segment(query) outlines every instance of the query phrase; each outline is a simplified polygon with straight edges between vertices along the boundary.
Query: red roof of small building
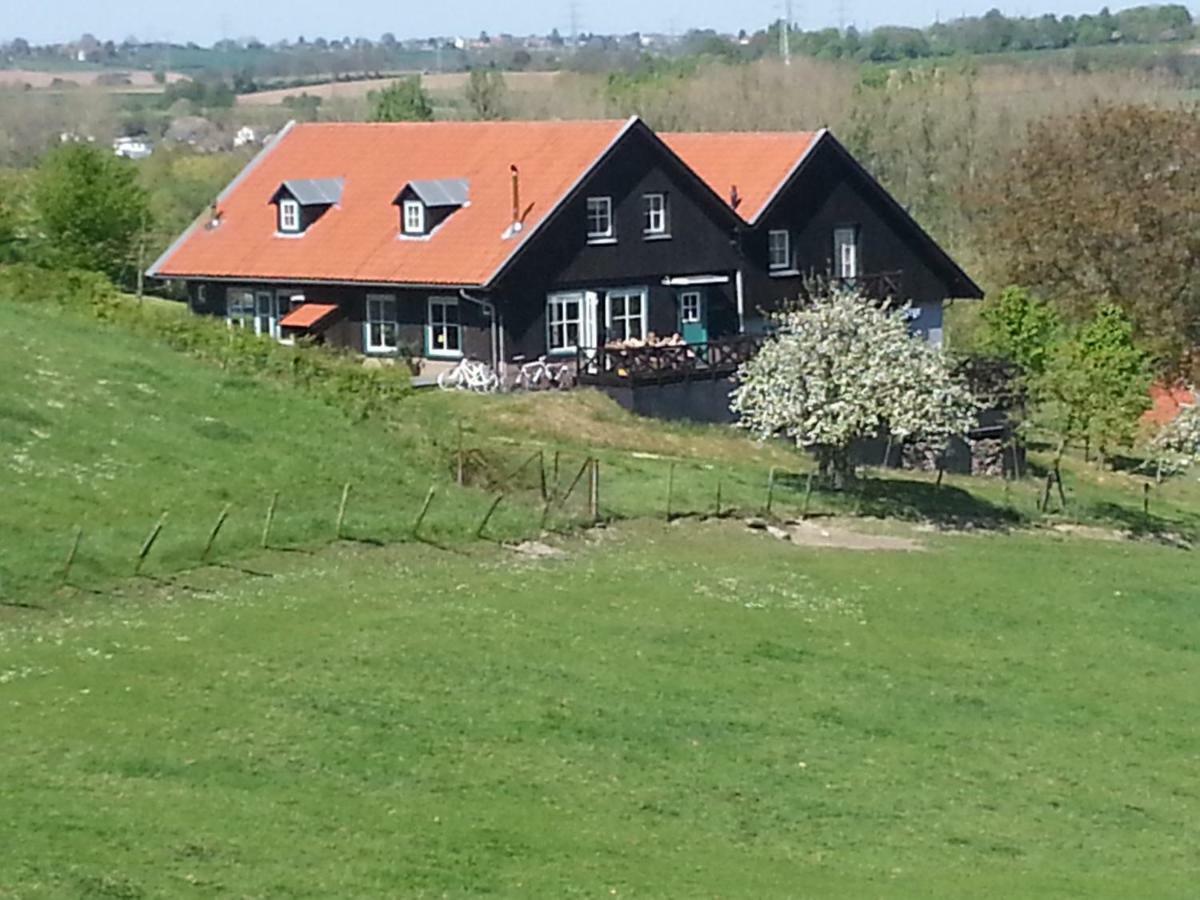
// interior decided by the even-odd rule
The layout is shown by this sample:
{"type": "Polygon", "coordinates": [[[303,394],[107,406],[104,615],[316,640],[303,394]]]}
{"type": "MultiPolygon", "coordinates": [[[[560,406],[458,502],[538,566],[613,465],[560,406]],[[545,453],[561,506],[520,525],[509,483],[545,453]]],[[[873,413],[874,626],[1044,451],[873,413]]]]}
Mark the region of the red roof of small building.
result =
{"type": "Polygon", "coordinates": [[[668,146],[709,185],[714,192],[731,205],[734,188],[740,200],[735,209],[746,223],[754,223],[824,132],[812,132],[748,132],[668,133],[659,135],[668,146]]]}
{"type": "Polygon", "coordinates": [[[279,322],[282,327],[310,329],[321,323],[326,318],[338,312],[340,308],[337,304],[309,303],[303,303],[285,315],[279,322]]]}
{"type": "Polygon", "coordinates": [[[1143,416],[1143,420],[1154,425],[1161,426],[1173,421],[1185,407],[1197,404],[1197,392],[1183,385],[1168,386],[1160,383],[1152,386],[1150,392],[1152,406],[1143,416]]]}
{"type": "Polygon", "coordinates": [[[389,123],[385,124],[331,123],[294,125],[284,132],[227,188],[218,201],[219,224],[210,228],[207,214],[157,261],[150,272],[160,277],[228,278],[418,284],[485,285],[635,120],[626,121],[389,123]],[[396,197],[410,181],[463,178],[469,183],[467,204],[453,212],[430,236],[402,237],[396,197]],[[340,202],[326,210],[302,235],[278,235],[272,198],[285,180],[338,178],[345,184],[340,202]],[[504,236],[512,221],[511,165],[519,168],[522,229],[513,236],[504,236]]]}

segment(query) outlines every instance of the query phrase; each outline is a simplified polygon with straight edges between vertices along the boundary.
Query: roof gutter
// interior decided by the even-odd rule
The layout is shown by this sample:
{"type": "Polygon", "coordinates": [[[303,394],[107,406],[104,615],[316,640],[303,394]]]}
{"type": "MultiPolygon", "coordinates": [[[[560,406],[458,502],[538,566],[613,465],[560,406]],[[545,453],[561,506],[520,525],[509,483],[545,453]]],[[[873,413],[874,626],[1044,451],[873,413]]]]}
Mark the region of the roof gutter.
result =
{"type": "MultiPolygon", "coordinates": [[[[216,197],[213,205],[219,205],[260,163],[267,155],[277,147],[296,124],[296,120],[290,120],[247,164],[238,174],[216,197]]],[[[157,273],[165,263],[196,230],[204,217],[203,212],[169,246],[150,266],[144,274],[149,277],[162,278],[170,278],[176,276],[161,276],[157,273]]]]}

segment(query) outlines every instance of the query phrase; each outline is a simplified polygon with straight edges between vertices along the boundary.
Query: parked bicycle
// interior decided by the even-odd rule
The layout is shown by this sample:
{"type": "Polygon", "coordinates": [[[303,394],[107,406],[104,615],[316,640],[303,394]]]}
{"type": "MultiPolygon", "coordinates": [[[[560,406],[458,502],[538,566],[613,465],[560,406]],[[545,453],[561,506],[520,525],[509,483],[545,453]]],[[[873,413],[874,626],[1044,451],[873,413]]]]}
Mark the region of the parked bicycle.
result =
{"type": "Polygon", "coordinates": [[[483,362],[464,358],[452,368],[437,375],[437,385],[443,390],[465,390],[482,393],[495,392],[499,387],[499,379],[495,372],[483,362]]]}
{"type": "Polygon", "coordinates": [[[542,356],[537,359],[521,365],[514,384],[517,389],[530,390],[563,389],[570,387],[572,382],[572,374],[571,367],[567,364],[554,364],[547,362],[546,356],[542,356]]]}

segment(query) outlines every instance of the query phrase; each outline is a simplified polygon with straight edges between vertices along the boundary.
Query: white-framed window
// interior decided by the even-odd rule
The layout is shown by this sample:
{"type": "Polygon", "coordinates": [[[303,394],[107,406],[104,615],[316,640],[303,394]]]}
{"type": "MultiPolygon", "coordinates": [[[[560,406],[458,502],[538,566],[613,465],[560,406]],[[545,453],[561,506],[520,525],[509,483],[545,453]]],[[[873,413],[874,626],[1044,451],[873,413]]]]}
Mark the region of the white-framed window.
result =
{"type": "Polygon", "coordinates": [[[769,268],[773,270],[785,270],[791,268],[790,234],[786,229],[770,230],[768,236],[768,256],[769,268]]]}
{"type": "Polygon", "coordinates": [[[384,353],[396,351],[398,346],[398,328],[395,296],[386,294],[368,294],[366,298],[365,348],[368,353],[384,353]]]}
{"type": "Polygon", "coordinates": [[[834,229],[834,266],[836,278],[849,279],[857,278],[860,274],[859,261],[859,228],[855,226],[842,226],[834,229]]]}
{"type": "Polygon", "coordinates": [[[646,322],[647,308],[645,287],[615,289],[608,291],[606,302],[606,320],[607,340],[611,342],[646,338],[646,322]]]}
{"type": "Polygon", "coordinates": [[[644,225],[644,234],[650,236],[659,236],[668,234],[667,199],[665,193],[648,193],[643,195],[644,225]]]}
{"type": "Polygon", "coordinates": [[[415,234],[419,235],[425,233],[425,205],[419,201],[406,199],[403,203],[403,230],[405,234],[415,234]]]}
{"type": "Polygon", "coordinates": [[[294,199],[286,198],[279,201],[279,231],[293,233],[300,231],[300,204],[294,199]]]}
{"type": "Polygon", "coordinates": [[[603,241],[615,238],[615,232],[612,214],[612,202],[611,197],[605,196],[587,197],[587,237],[589,241],[603,241]]]}
{"type": "Polygon", "coordinates": [[[566,293],[552,294],[547,297],[547,350],[551,353],[573,353],[579,347],[583,324],[583,293],[566,293]]]}
{"type": "Polygon", "coordinates": [[[462,356],[462,339],[458,300],[452,297],[430,297],[428,303],[427,352],[430,357],[446,357],[457,358],[462,356]]]}
{"type": "Polygon", "coordinates": [[[685,291],[680,294],[680,324],[695,324],[701,322],[701,310],[702,306],[701,295],[700,291],[685,291]]]}
{"type": "Polygon", "coordinates": [[[256,330],[256,313],[255,294],[252,289],[231,287],[226,289],[226,320],[231,327],[252,330],[256,330]]]}

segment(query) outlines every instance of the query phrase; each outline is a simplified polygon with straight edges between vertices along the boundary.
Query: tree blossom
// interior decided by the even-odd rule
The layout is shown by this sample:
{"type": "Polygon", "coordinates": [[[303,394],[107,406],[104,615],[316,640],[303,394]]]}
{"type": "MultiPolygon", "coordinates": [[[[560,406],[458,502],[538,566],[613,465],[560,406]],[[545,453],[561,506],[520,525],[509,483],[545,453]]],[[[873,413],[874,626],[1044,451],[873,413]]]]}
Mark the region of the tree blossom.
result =
{"type": "Polygon", "coordinates": [[[853,291],[831,285],[801,308],[774,316],[775,331],[759,352],[739,369],[730,408],[740,416],[739,424],[761,438],[784,434],[799,446],[816,452],[823,467],[841,475],[848,470],[847,451],[853,441],[890,435],[897,441],[921,441],[942,454],[952,437],[965,435],[976,423],[977,404],[966,385],[956,377],[942,352],[908,331],[906,311],[883,308],[853,291]]]}
{"type": "Polygon", "coordinates": [[[1152,441],[1150,445],[1152,459],[1160,474],[1170,474],[1184,471],[1191,466],[1200,462],[1200,401],[1182,408],[1173,420],[1164,425],[1152,441]]]}

